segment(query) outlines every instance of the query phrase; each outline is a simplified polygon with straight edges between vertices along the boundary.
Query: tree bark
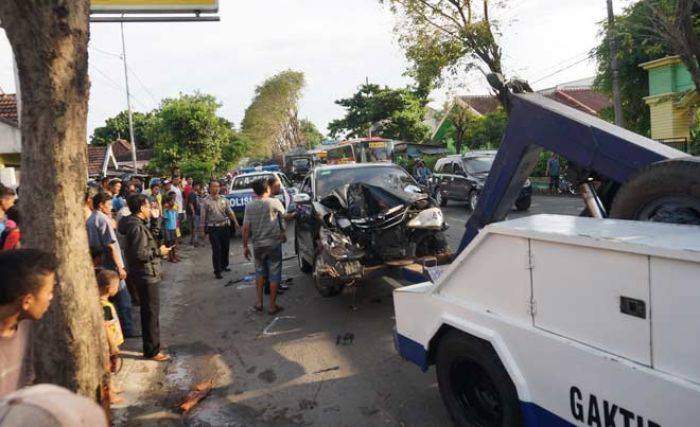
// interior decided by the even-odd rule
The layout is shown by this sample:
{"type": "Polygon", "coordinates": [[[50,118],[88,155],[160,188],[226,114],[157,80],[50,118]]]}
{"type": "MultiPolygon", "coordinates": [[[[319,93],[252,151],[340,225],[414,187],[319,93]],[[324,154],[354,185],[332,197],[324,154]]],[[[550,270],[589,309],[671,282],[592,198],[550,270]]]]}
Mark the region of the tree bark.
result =
{"type": "Polygon", "coordinates": [[[27,247],[40,248],[54,253],[58,260],[57,285],[53,302],[45,317],[37,323],[34,336],[36,382],[55,383],[98,401],[102,399],[102,388],[106,377],[103,365],[103,347],[104,337],[92,264],[89,257],[82,201],[87,176],[86,123],[89,89],[87,48],[89,36],[89,0],[1,0],[0,5],[0,19],[12,46],[19,72],[21,93],[22,171],[20,206],[23,216],[23,244],[27,247]]]}

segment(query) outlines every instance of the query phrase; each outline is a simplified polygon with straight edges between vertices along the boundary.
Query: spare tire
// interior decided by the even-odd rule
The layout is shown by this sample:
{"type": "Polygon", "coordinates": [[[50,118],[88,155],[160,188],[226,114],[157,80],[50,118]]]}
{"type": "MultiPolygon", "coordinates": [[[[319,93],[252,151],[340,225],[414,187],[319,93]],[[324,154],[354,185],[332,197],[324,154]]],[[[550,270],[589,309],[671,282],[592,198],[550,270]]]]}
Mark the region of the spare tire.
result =
{"type": "Polygon", "coordinates": [[[613,200],[610,216],[612,218],[672,223],[700,225],[700,157],[687,157],[678,159],[666,160],[652,164],[642,169],[632,176],[630,180],[623,184],[613,200]]]}

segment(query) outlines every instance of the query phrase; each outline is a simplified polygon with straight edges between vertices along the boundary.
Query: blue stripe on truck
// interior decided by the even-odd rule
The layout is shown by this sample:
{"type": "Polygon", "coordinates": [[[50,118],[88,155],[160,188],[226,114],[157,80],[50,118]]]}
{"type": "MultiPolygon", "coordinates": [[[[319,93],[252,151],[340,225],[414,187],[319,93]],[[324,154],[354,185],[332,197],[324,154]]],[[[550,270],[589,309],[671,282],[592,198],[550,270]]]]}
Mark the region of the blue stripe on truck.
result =
{"type": "Polygon", "coordinates": [[[521,402],[521,409],[523,417],[524,425],[530,427],[568,427],[576,425],[569,422],[555,414],[531,402],[521,402]]]}
{"type": "Polygon", "coordinates": [[[400,334],[396,333],[394,334],[395,340],[395,345],[398,352],[403,358],[418,365],[424,373],[428,368],[427,352],[425,348],[420,344],[400,334]]]}

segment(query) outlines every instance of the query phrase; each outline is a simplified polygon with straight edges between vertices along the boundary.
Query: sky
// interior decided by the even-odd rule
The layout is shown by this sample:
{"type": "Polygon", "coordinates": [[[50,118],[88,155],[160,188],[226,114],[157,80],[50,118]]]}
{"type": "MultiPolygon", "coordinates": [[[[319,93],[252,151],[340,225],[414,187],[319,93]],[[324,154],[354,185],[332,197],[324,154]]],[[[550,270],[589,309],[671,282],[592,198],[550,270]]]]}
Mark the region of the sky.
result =
{"type": "MultiPolygon", "coordinates": [[[[223,104],[218,114],[239,125],[258,85],[270,76],[287,69],[305,72],[306,84],[300,104],[300,116],[311,120],[324,132],[329,121],[343,116],[343,109],[333,103],[337,99],[351,96],[366,79],[373,83],[397,87],[408,85],[411,80],[403,76],[407,62],[393,32],[396,20],[388,8],[377,0],[275,0],[271,2],[220,0],[220,22],[194,23],[129,23],[124,25],[127,59],[133,110],[148,111],[158,106],[160,99],[197,91],[212,94],[223,104]]],[[[606,0],[506,0],[506,7],[495,15],[501,22],[501,40],[505,74],[526,79],[537,89],[595,75],[595,61],[586,59],[587,54],[599,41],[599,23],[606,18],[606,0]]],[[[88,119],[88,134],[126,107],[119,23],[92,23],[89,48],[91,85],[88,119]]],[[[488,87],[482,76],[473,73],[458,76],[431,94],[432,106],[438,107],[455,94],[488,94],[488,87]]],[[[15,92],[12,52],[4,33],[0,29],[0,88],[7,93],[15,92]]],[[[615,0],[616,13],[635,0],[615,0]]]]}

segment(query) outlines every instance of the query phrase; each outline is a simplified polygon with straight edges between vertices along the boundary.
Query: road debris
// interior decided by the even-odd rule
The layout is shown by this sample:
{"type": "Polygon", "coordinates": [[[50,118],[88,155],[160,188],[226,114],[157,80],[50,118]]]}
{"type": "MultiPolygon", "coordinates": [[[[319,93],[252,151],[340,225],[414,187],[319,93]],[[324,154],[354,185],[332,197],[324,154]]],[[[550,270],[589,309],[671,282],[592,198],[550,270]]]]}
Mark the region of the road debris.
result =
{"type": "Polygon", "coordinates": [[[234,280],[234,279],[230,280],[223,286],[228,287],[229,287],[242,282],[250,283],[254,281],[254,275],[250,274],[240,278],[234,280]]]}
{"type": "Polygon", "coordinates": [[[277,316],[264,328],[263,333],[264,336],[271,336],[279,334],[279,332],[273,332],[269,331],[281,320],[286,319],[296,319],[296,317],[294,316],[277,316]]]}
{"type": "Polygon", "coordinates": [[[323,369],[313,372],[313,374],[319,374],[328,372],[335,371],[339,370],[341,368],[338,366],[334,366],[332,367],[323,369]]]}
{"type": "Polygon", "coordinates": [[[214,384],[214,377],[208,380],[198,384],[195,387],[187,396],[183,402],[179,405],[179,409],[184,413],[188,412],[210,393],[212,388],[214,384]]]}
{"type": "Polygon", "coordinates": [[[352,345],[354,338],[355,337],[353,333],[348,332],[343,335],[339,334],[336,338],[336,345],[352,345]]]}

